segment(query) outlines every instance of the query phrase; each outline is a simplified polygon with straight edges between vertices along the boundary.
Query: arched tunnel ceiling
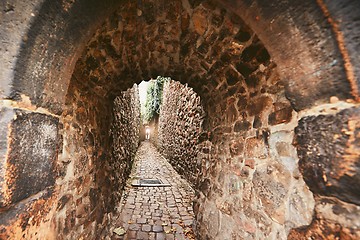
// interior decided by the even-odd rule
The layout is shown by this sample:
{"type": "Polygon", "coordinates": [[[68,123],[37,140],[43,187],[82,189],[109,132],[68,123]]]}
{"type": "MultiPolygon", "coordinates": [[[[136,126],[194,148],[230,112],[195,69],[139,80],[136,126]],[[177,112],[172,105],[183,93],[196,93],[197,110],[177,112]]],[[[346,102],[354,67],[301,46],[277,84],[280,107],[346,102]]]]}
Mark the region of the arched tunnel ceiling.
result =
{"type": "MultiPolygon", "coordinates": [[[[313,105],[317,102],[326,102],[330,96],[335,95],[342,99],[357,97],[357,76],[358,68],[356,64],[357,57],[347,49],[357,49],[359,44],[352,41],[345,41],[342,46],[334,34],[334,29],[324,9],[334,13],[335,5],[330,3],[328,9],[324,2],[307,1],[300,3],[289,2],[243,1],[235,2],[219,0],[215,1],[239,15],[258,35],[279,67],[280,76],[287,84],[287,94],[296,110],[300,110],[313,105]],[[343,68],[350,65],[351,75],[348,68],[343,68]],[[344,47],[348,54],[343,54],[344,47]]],[[[22,95],[28,96],[35,105],[44,107],[55,113],[60,113],[62,108],[70,78],[74,68],[75,63],[88,40],[95,30],[114,9],[126,7],[131,2],[125,1],[87,1],[79,0],[74,2],[60,1],[47,1],[38,3],[39,15],[32,21],[27,35],[23,37],[23,43],[16,61],[14,80],[8,79],[1,84],[13,86],[11,93],[4,91],[6,96],[17,100],[22,95]]],[[[129,10],[127,14],[134,13],[133,18],[151,21],[151,15],[159,14],[155,8],[151,10],[151,1],[142,1],[134,4],[133,10],[129,10]],[[141,10],[148,5],[148,9],[141,10]]],[[[167,22],[172,17],[182,23],[186,22],[186,17],[181,21],[183,11],[179,11],[187,1],[157,3],[174,6],[167,8],[163,8],[163,13],[171,13],[167,22]]],[[[198,27],[198,35],[204,35],[201,24],[210,20],[200,18],[205,14],[189,11],[189,25],[198,27]]],[[[356,13],[350,9],[340,6],[340,10],[335,11],[335,17],[340,16],[341,11],[346,11],[348,18],[355,20],[349,28],[355,27],[358,22],[355,17],[356,13]]],[[[175,78],[181,74],[180,80],[188,78],[187,71],[175,73],[179,68],[174,68],[167,72],[175,78]]],[[[158,65],[165,68],[157,73],[166,72],[171,66],[157,60],[158,65]]],[[[340,33],[345,32],[345,40],[349,31],[341,25],[337,29],[340,33]]],[[[201,1],[188,1],[191,6],[198,6],[201,1]]],[[[188,47],[191,49],[198,49],[200,42],[192,41],[197,44],[188,47]]],[[[210,6],[203,10],[212,12],[213,4],[204,4],[210,6]]],[[[349,0],[349,5],[359,4],[349,0]]],[[[179,63],[183,64],[181,60],[183,55],[179,55],[179,63]]],[[[126,71],[123,71],[119,77],[126,75],[126,71]]],[[[359,36],[357,31],[354,36],[359,36]]],[[[136,21],[136,25],[142,24],[136,21]]],[[[143,77],[151,75],[147,73],[143,77]]],[[[135,39],[141,41],[134,35],[135,39]]],[[[175,29],[168,29],[170,32],[175,29]]]]}
{"type": "MultiPolygon", "coordinates": [[[[175,79],[188,84],[195,89],[203,96],[220,92],[219,88],[241,88],[243,84],[251,85],[256,89],[258,79],[267,74],[262,72],[270,63],[270,57],[267,51],[252,31],[244,24],[240,18],[208,2],[202,4],[193,8],[178,1],[160,3],[143,2],[139,5],[132,3],[122,5],[118,11],[111,16],[90,41],[75,69],[73,77],[82,85],[95,89],[100,96],[108,94],[113,95],[132,86],[134,82],[139,82],[144,79],[155,78],[159,75],[170,76],[175,79]]],[[[235,93],[239,89],[233,89],[235,93]]]]}
{"type": "MultiPolygon", "coordinates": [[[[103,161],[109,153],[111,139],[108,135],[111,118],[112,102],[96,96],[110,97],[144,78],[168,75],[193,87],[201,94],[210,96],[219,95],[207,102],[214,110],[210,116],[211,123],[204,133],[216,147],[213,156],[241,156],[243,148],[255,158],[253,149],[258,149],[259,158],[268,143],[269,131],[265,128],[286,122],[290,122],[294,113],[284,97],[282,85],[273,91],[271,85],[279,84],[277,72],[286,85],[287,96],[296,110],[306,109],[329,101],[330,96],[336,96],[343,100],[350,98],[357,99],[359,32],[359,14],[357,10],[360,2],[356,0],[340,2],[306,0],[302,2],[278,0],[231,1],[223,0],[212,2],[186,0],[168,2],[142,1],[54,0],[34,1],[30,7],[22,7],[20,0],[6,5],[0,16],[7,23],[0,26],[1,42],[7,44],[0,52],[11,52],[0,56],[8,66],[13,66],[11,74],[1,75],[0,90],[1,97],[20,101],[30,99],[35,106],[18,104],[14,101],[1,101],[5,104],[3,127],[4,143],[10,143],[3,152],[9,152],[9,163],[19,164],[14,169],[7,166],[6,176],[15,173],[21,176],[19,181],[2,184],[6,189],[5,207],[53,184],[56,179],[50,164],[57,159],[58,149],[66,145],[71,146],[71,153],[88,154],[87,149],[73,147],[77,144],[87,143],[94,144],[94,136],[98,136],[96,143],[103,151],[94,150],[97,167],[97,182],[105,189],[102,193],[110,203],[109,177],[104,174],[103,161]],[[38,140],[44,141],[51,151],[46,159],[30,151],[38,140]],[[31,180],[34,174],[36,181],[31,187],[14,188],[18,182],[31,180]],[[33,163],[34,168],[49,163],[43,172],[24,167],[23,163],[33,163]],[[14,13],[29,15],[13,24],[10,16],[14,13]],[[61,134],[51,134],[45,130],[42,136],[37,130],[45,125],[61,134]],[[261,87],[256,86],[258,78],[269,80],[261,87]],[[241,94],[233,98],[234,91],[252,98],[243,100],[241,94]],[[15,42],[23,44],[11,45],[12,36],[19,36],[15,42]],[[66,137],[69,141],[63,145],[62,134],[66,137]],[[9,102],[14,109],[6,109],[9,102]],[[68,105],[63,109],[65,98],[68,105]],[[244,133],[248,138],[238,137],[244,133]],[[245,84],[248,88],[241,90],[245,84]]],[[[309,173],[303,175],[311,190],[320,197],[335,197],[351,203],[358,203],[357,175],[348,181],[348,174],[359,169],[352,163],[358,154],[355,146],[357,142],[358,107],[326,116],[301,117],[296,133],[300,166],[309,173]],[[338,162],[349,172],[340,170],[341,176],[332,176],[333,168],[338,169],[338,162]],[[334,184],[330,191],[323,191],[326,181],[334,184]]],[[[312,226],[320,223],[322,229],[322,217],[314,214],[312,226]]],[[[209,180],[203,181],[204,193],[211,187],[209,180]]],[[[217,168],[218,174],[224,167],[233,168],[227,162],[217,168]]],[[[288,144],[294,151],[292,135],[288,135],[288,144]]],[[[87,163],[85,158],[79,158],[81,167],[87,163]]],[[[289,180],[284,174],[279,174],[287,184],[289,180]]],[[[209,154],[209,148],[204,148],[204,153],[209,154]]],[[[265,180],[265,187],[271,181],[265,180]]],[[[298,230],[304,233],[304,226],[298,230]]],[[[263,167],[264,175],[268,169],[263,167]]],[[[248,162],[249,167],[255,163],[248,162]]]]}

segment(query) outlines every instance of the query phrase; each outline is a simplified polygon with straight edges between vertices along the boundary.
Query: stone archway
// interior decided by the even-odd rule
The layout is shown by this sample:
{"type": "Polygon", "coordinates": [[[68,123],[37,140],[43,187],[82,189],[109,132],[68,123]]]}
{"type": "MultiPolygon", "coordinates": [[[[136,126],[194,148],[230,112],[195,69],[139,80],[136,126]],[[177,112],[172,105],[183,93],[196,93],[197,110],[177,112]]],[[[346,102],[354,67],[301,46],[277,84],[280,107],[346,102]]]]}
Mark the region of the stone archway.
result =
{"type": "MultiPolygon", "coordinates": [[[[113,101],[117,95],[143,79],[163,74],[188,84],[201,96],[208,117],[203,140],[203,159],[211,167],[204,168],[197,182],[200,194],[197,206],[200,234],[207,237],[233,233],[221,221],[229,221],[245,230],[240,233],[250,237],[277,236],[284,238],[291,228],[302,226],[310,220],[291,219],[278,206],[293,206],[296,213],[312,207],[297,208],[301,205],[291,205],[290,201],[306,202],[309,195],[294,194],[297,199],[291,197],[290,186],[283,186],[289,177],[301,188],[301,175],[280,161],[258,167],[261,159],[273,160],[291,158],[296,164],[297,156],[291,144],[294,126],[302,118],[295,133],[300,161],[300,168],[311,190],[316,196],[315,218],[309,230],[293,230],[291,236],[309,235],[318,236],[345,234],[351,235],[356,227],[332,215],[321,204],[329,208],[354,209],[358,203],[356,184],[358,177],[356,146],[359,112],[356,106],[358,73],[356,49],[360,48],[354,37],[358,36],[356,2],[352,1],[342,4],[318,2],[270,4],[261,1],[232,3],[228,1],[205,2],[191,1],[155,2],[149,1],[133,2],[57,1],[39,2],[29,5],[18,2],[4,6],[4,31],[6,64],[2,84],[2,132],[4,137],[1,198],[2,207],[11,209],[4,214],[3,226],[16,222],[20,228],[9,228],[5,234],[35,234],[38,225],[52,219],[50,231],[42,234],[57,234],[61,227],[56,221],[62,221],[67,230],[65,236],[86,222],[79,223],[74,206],[79,203],[70,199],[68,189],[58,192],[56,187],[62,173],[53,174],[58,168],[67,129],[63,120],[68,118],[79,126],[80,131],[74,135],[74,139],[84,133],[93,142],[98,136],[102,151],[109,147],[107,136],[102,134],[108,124],[113,101]],[[239,196],[246,198],[247,191],[261,199],[258,213],[250,205],[244,207],[239,196]],[[56,216],[52,203],[56,203],[59,209],[66,209],[65,216],[56,216]],[[81,125],[89,121],[91,115],[93,120],[88,131],[83,132],[81,125]],[[225,191],[230,191],[228,197],[233,200],[234,206],[221,198],[225,191]],[[340,159],[345,159],[339,172],[335,170],[340,159]],[[10,217],[15,212],[23,217],[16,221],[10,217]],[[336,135],[339,140],[334,146],[329,144],[336,135]],[[37,212],[38,204],[46,203],[42,211],[37,212]],[[331,226],[330,234],[323,231],[323,227],[331,226]],[[39,151],[28,151],[35,145],[39,145],[39,151]],[[332,130],[324,137],[323,132],[331,126],[332,130]],[[33,188],[23,184],[28,181],[33,181],[33,188]],[[214,225],[206,223],[206,219],[214,219],[214,225]],[[351,33],[345,26],[350,23],[353,28],[351,33]],[[339,221],[341,228],[337,229],[333,222],[339,221]],[[70,116],[85,117],[73,121],[70,116]],[[18,25],[14,31],[12,23],[17,21],[18,25]],[[328,148],[337,148],[335,152],[327,151],[328,148]],[[240,213],[239,220],[231,216],[240,213]],[[329,158],[336,160],[317,162],[329,158]],[[308,139],[320,139],[316,143],[308,139]],[[327,117],[316,116],[325,113],[327,117]],[[31,211],[23,211],[30,206],[31,211]],[[46,164],[39,164],[39,159],[46,164]],[[328,105],[331,96],[333,101],[328,105]]],[[[88,218],[89,234],[96,234],[107,213],[111,212],[116,196],[88,218]]],[[[93,200],[107,193],[92,188],[87,192],[93,200]]],[[[72,184],[79,189],[90,179],[77,177],[72,184]]],[[[106,180],[106,171],[99,171],[98,184],[106,180]]],[[[86,208],[88,198],[76,198],[86,208]]],[[[93,160],[99,161],[107,156],[99,154],[93,160]]],[[[87,139],[78,140],[79,145],[87,139]]]]}

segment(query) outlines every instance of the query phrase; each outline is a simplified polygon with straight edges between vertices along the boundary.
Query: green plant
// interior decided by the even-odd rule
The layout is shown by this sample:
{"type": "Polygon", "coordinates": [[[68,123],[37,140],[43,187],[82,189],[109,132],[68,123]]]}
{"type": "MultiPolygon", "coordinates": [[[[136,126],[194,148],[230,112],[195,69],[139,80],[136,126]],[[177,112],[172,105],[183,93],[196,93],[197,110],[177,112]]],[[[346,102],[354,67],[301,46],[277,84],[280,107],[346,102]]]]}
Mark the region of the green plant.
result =
{"type": "Polygon", "coordinates": [[[156,80],[152,80],[147,90],[147,94],[146,98],[145,107],[144,120],[148,122],[150,122],[158,119],[160,111],[160,107],[162,102],[163,87],[165,82],[171,80],[169,79],[171,78],[158,76],[156,80]]]}

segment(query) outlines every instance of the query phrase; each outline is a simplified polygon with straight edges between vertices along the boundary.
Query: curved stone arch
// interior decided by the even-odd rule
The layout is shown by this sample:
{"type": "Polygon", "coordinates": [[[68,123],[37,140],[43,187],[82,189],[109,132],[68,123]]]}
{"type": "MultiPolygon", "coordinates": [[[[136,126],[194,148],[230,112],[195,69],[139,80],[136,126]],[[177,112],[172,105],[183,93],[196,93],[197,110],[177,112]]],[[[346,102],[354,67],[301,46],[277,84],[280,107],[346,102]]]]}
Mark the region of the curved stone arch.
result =
{"type": "MultiPolygon", "coordinates": [[[[358,98],[357,87],[359,67],[356,52],[347,50],[359,50],[359,43],[355,41],[358,34],[356,9],[358,2],[350,1],[338,7],[336,3],[330,3],[326,5],[321,1],[314,2],[310,1],[304,3],[288,2],[267,3],[266,1],[249,2],[245,1],[235,3],[228,1],[218,1],[220,5],[232,10],[244,20],[259,37],[272,57],[278,65],[279,73],[287,88],[287,96],[296,110],[306,109],[328,101],[331,96],[336,96],[341,99],[358,98]],[[348,20],[338,25],[334,24],[337,19],[341,19],[345,11],[348,20]],[[349,19],[353,21],[353,33],[344,27],[345,23],[349,23],[349,19]],[[305,10],[311,13],[304,18],[302,14],[305,10]],[[287,40],[289,35],[291,40],[289,45],[287,40]],[[284,37],[284,33],[290,34],[284,37]]],[[[105,19],[105,15],[114,10],[111,6],[119,6],[123,3],[112,1],[99,2],[93,1],[61,2],[45,1],[44,3],[39,1],[37,6],[41,6],[33,22],[24,22],[21,37],[22,44],[15,45],[16,58],[11,60],[14,64],[14,78],[3,79],[5,84],[3,98],[9,98],[16,101],[12,106],[33,110],[39,108],[47,109],[49,115],[54,114],[55,119],[44,119],[36,114],[30,117],[34,121],[46,122],[56,126],[58,115],[61,114],[70,80],[77,61],[94,32],[105,19]],[[8,85],[12,85],[12,93],[8,89],[8,85]],[[31,104],[26,101],[29,97],[31,104]]],[[[195,82],[201,79],[194,76],[186,76],[182,78],[180,73],[173,72],[168,74],[183,82],[190,80],[189,85],[197,89],[195,82]]],[[[153,72],[141,77],[155,77],[159,74],[167,75],[165,71],[153,72]]],[[[198,5],[197,1],[191,1],[191,4],[198,5]]],[[[55,179],[45,179],[52,183],[55,179]]],[[[125,73],[122,80],[128,79],[125,73]]],[[[6,26],[7,30],[12,29],[6,26]]]]}
{"type": "Polygon", "coordinates": [[[278,66],[280,75],[287,83],[287,96],[294,104],[295,109],[300,110],[313,105],[317,102],[326,102],[331,95],[336,95],[342,99],[347,98],[358,99],[359,78],[358,57],[354,55],[354,50],[359,48],[359,44],[353,41],[359,34],[357,29],[358,21],[356,12],[351,9],[359,9],[359,3],[354,1],[348,1],[341,3],[322,1],[308,1],[302,2],[280,1],[273,2],[259,1],[240,1],[234,2],[224,0],[219,2],[239,15],[256,33],[265,45],[278,66]],[[326,89],[320,87],[327,85],[326,89]]]}
{"type": "MultiPolygon", "coordinates": [[[[23,95],[29,97],[35,106],[47,108],[54,113],[59,113],[64,100],[59,97],[65,96],[72,72],[76,62],[88,40],[99,25],[104,21],[106,17],[113,10],[112,6],[116,6],[120,2],[112,1],[78,1],[74,2],[60,1],[38,1],[31,5],[31,9],[24,9],[27,21],[21,21],[18,28],[22,30],[19,43],[14,51],[17,57],[13,61],[13,78],[5,79],[5,89],[9,89],[4,97],[14,99],[19,99],[23,95]]],[[[14,13],[24,10],[22,4],[18,3],[14,3],[14,13]]],[[[12,37],[11,26],[4,26],[10,41],[12,37]]]]}
{"type": "MultiPolygon", "coordinates": [[[[357,76],[358,68],[356,64],[357,59],[354,52],[347,49],[358,49],[358,43],[351,40],[349,29],[353,30],[352,35],[357,34],[356,25],[356,11],[349,10],[350,6],[356,7],[357,1],[349,1],[345,4],[339,5],[332,3],[327,7],[322,1],[316,2],[297,3],[283,2],[269,4],[262,1],[249,3],[243,2],[217,1],[222,5],[238,14],[255,32],[260,38],[278,65],[282,79],[288,82],[287,95],[292,101],[295,109],[303,109],[317,101],[324,102],[331,96],[336,95],[341,99],[353,97],[357,98],[357,76]],[[338,21],[342,24],[333,27],[328,22],[333,23],[338,21]],[[345,24],[351,24],[352,28],[345,29],[345,24]],[[341,21],[346,13],[346,21],[341,21]],[[344,72],[344,63],[348,66],[344,72]],[[309,82],[316,85],[310,87],[309,82]],[[349,20],[355,20],[352,24],[349,20]],[[342,38],[336,38],[339,34],[342,38]],[[320,87],[326,84],[326,88],[320,87]]],[[[107,1],[99,3],[86,1],[78,1],[74,3],[62,2],[39,1],[34,9],[41,8],[33,21],[23,23],[29,31],[22,36],[23,44],[16,47],[20,52],[17,58],[13,83],[5,78],[5,89],[12,85],[12,93],[7,92],[7,97],[14,97],[18,94],[27,95],[37,105],[56,107],[51,99],[58,97],[51,94],[53,89],[61,89],[62,95],[66,92],[66,86],[77,58],[86,41],[103,20],[105,15],[121,4],[114,1],[107,1]]]]}

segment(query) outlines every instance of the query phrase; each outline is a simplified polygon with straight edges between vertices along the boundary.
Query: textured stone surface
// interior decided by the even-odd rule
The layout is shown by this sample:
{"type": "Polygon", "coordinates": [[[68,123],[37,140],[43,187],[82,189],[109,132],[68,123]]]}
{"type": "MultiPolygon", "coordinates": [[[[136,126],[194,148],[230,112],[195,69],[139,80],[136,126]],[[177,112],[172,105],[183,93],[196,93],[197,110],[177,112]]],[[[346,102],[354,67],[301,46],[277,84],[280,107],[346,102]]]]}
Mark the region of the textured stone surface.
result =
{"type": "Polygon", "coordinates": [[[13,110],[13,119],[11,123],[9,132],[5,136],[8,134],[8,152],[3,161],[2,188],[2,192],[1,207],[17,202],[34,194],[44,189],[49,186],[53,186],[56,178],[55,166],[57,158],[58,148],[58,118],[43,114],[30,112],[19,110],[3,109],[2,113],[7,115],[13,110]]]}
{"type": "MultiPolygon", "coordinates": [[[[194,207],[196,218],[196,232],[199,238],[220,239],[225,238],[268,238],[276,235],[283,239],[286,238],[291,228],[310,224],[314,206],[314,200],[312,194],[307,188],[303,180],[299,175],[296,150],[292,145],[294,134],[292,124],[293,111],[284,95],[284,87],[279,81],[273,64],[269,63],[261,67],[263,72],[258,72],[255,85],[240,82],[233,85],[234,89],[231,95],[228,94],[230,86],[219,90],[213,99],[204,99],[206,116],[204,126],[200,125],[201,113],[197,111],[200,101],[191,101],[195,96],[190,89],[177,83],[171,82],[165,86],[163,104],[159,124],[159,147],[170,159],[175,168],[194,184],[198,192],[196,203],[194,207]],[[282,109],[286,109],[287,114],[278,114],[282,109]]],[[[228,79],[222,83],[229,84],[228,79]]]]}
{"type": "Polygon", "coordinates": [[[113,112],[114,116],[111,133],[113,141],[112,145],[113,151],[113,161],[111,164],[112,168],[117,170],[112,174],[116,179],[120,179],[117,187],[121,190],[121,186],[124,186],[131,169],[132,161],[133,160],[138,147],[140,136],[140,109],[139,94],[137,86],[124,92],[115,99],[113,112]]]}
{"type": "Polygon", "coordinates": [[[8,128],[15,115],[14,110],[10,108],[8,108],[2,107],[0,111],[0,132],[1,136],[5,136],[0,140],[0,160],[1,158],[0,167],[1,171],[0,172],[0,201],[1,205],[3,205],[8,201],[5,196],[7,186],[5,181],[6,177],[5,178],[6,170],[6,156],[8,149],[8,140],[9,130],[8,128]]]}
{"type": "Polygon", "coordinates": [[[48,1],[40,0],[25,4],[17,0],[10,3],[5,2],[1,6],[1,18],[5,23],[1,25],[2,41],[6,47],[1,49],[7,66],[12,72],[5,71],[1,83],[1,91],[5,90],[5,96],[18,100],[22,94],[28,96],[34,105],[47,108],[51,111],[60,114],[66,97],[67,89],[74,67],[81,50],[86,44],[87,40],[113,9],[109,6],[118,6],[120,2],[109,0],[101,2],[89,2],[81,0],[75,2],[61,1],[48,1]],[[85,2],[86,7],[82,7],[85,2]]]}
{"type": "Polygon", "coordinates": [[[59,191],[61,211],[55,215],[56,223],[56,230],[61,237],[76,236],[103,238],[109,228],[109,223],[120,201],[122,189],[129,174],[132,161],[138,145],[140,124],[140,106],[137,86],[119,94],[114,100],[113,104],[109,104],[107,97],[99,95],[78,81],[84,79],[74,79],[69,90],[67,106],[62,117],[64,128],[63,135],[64,141],[63,150],[60,156],[60,166],[59,191]],[[75,198],[69,198],[65,204],[62,200],[71,193],[75,198]]]}
{"type": "Polygon", "coordinates": [[[5,134],[9,134],[9,143],[1,143],[2,148],[8,144],[11,149],[2,161],[5,165],[2,184],[2,204],[6,205],[26,198],[25,202],[18,203],[0,215],[0,220],[3,236],[12,239],[19,239],[19,234],[31,240],[36,234],[43,239],[53,239],[55,234],[59,238],[90,237],[103,238],[109,227],[108,223],[120,201],[122,189],[129,174],[132,160],[138,145],[140,124],[140,112],[138,91],[136,86],[122,93],[110,104],[113,100],[96,94],[75,79],[69,87],[66,109],[60,119],[49,115],[8,108],[2,108],[2,130],[5,134]],[[36,229],[39,225],[48,230],[39,234],[36,229]],[[45,187],[52,187],[52,192],[45,194],[45,187]],[[37,210],[41,204],[45,208],[41,211],[37,210]],[[4,126],[10,126],[8,133],[4,126]],[[44,194],[48,197],[40,197],[44,194]]]}
{"type": "MultiPolygon", "coordinates": [[[[115,192],[123,178],[113,172],[112,142],[110,133],[114,98],[138,81],[159,75],[169,76],[192,87],[201,96],[206,114],[197,161],[202,167],[196,183],[198,200],[195,205],[200,238],[285,239],[290,229],[309,224],[313,206],[312,195],[303,183],[301,174],[297,167],[297,154],[291,143],[297,114],[291,108],[297,111],[324,103],[335,96],[342,101],[348,98],[358,99],[359,67],[359,0],[335,1],[232,1],[228,0],[208,1],[117,1],[113,0],[95,1],[80,0],[72,1],[56,1],[50,0],[26,2],[15,0],[0,5],[0,59],[0,86],[1,106],[10,97],[15,107],[55,117],[48,112],[58,114],[63,125],[60,129],[59,152],[54,200],[34,200],[34,211],[19,210],[20,217],[2,209],[0,214],[14,217],[6,223],[13,227],[1,231],[5,238],[15,239],[26,238],[52,239],[57,238],[103,238],[99,233],[105,234],[108,220],[120,194],[115,192]],[[273,187],[279,189],[279,194],[270,191],[273,187]],[[288,177],[286,183],[278,174],[288,177]],[[31,99],[31,106],[22,104],[31,99]],[[284,202],[278,201],[285,193],[284,202]],[[271,188],[263,186],[266,181],[271,188]]],[[[350,213],[336,208],[339,217],[327,214],[316,216],[306,234],[315,238],[355,237],[356,228],[344,223],[343,218],[351,218],[350,213]]],[[[315,195],[337,196],[343,200],[354,202],[358,195],[345,193],[353,188],[348,186],[344,190],[319,191],[316,183],[310,183],[315,195]]],[[[347,149],[356,150],[357,129],[351,131],[352,124],[344,128],[348,132],[347,149]]],[[[312,158],[305,161],[312,162],[325,154],[331,156],[335,153],[320,147],[310,151],[312,158]]],[[[8,155],[8,142],[20,139],[1,136],[1,154],[8,155]]],[[[340,151],[334,154],[343,155],[354,162],[353,155],[340,151]]],[[[10,120],[6,118],[15,113],[1,114],[7,126],[10,120]]],[[[10,133],[9,128],[2,125],[0,131],[10,133]]],[[[126,150],[118,146],[117,151],[127,155],[126,150]]],[[[352,175],[341,170],[334,175],[352,175]]],[[[159,233],[148,238],[165,238],[159,233]]],[[[337,185],[330,171],[330,183],[337,185]]],[[[325,161],[325,170],[333,167],[325,161]]],[[[338,127],[334,118],[327,119],[338,127]]],[[[326,132],[323,139],[331,139],[326,132]]],[[[321,137],[320,144],[327,146],[321,137]]],[[[23,201],[30,201],[31,195],[23,201]]]]}
{"type": "Polygon", "coordinates": [[[26,34],[31,25],[30,23],[34,18],[35,15],[38,14],[38,10],[37,6],[43,1],[37,0],[31,3],[31,4],[21,1],[3,2],[0,7],[0,15],[1,23],[0,28],[2,33],[0,37],[1,44],[0,49],[0,58],[2,63],[0,67],[0,97],[3,98],[10,96],[12,84],[12,82],[14,75],[14,69],[16,65],[17,60],[17,56],[20,46],[24,39],[22,39],[26,34]],[[20,14],[25,12],[31,13],[33,14],[20,14]]]}
{"type": "Polygon", "coordinates": [[[352,40],[359,36],[357,11],[360,3],[355,0],[351,0],[343,2],[319,1],[292,2],[274,1],[270,4],[263,0],[245,1],[217,0],[222,6],[232,9],[254,30],[265,45],[273,59],[278,65],[279,74],[285,81],[288,97],[297,111],[317,104],[326,102],[332,95],[336,95],[343,99],[354,97],[358,99],[358,93],[351,94],[352,89],[357,89],[359,59],[356,53],[360,42],[352,40]],[[303,12],[307,12],[309,17],[304,17],[303,12]],[[323,40],[314,42],[315,38],[323,40]],[[289,69],[296,69],[295,72],[289,69]]]}
{"type": "Polygon", "coordinates": [[[51,189],[46,189],[23,200],[18,203],[7,208],[6,211],[1,213],[0,218],[0,239],[19,239],[24,238],[24,233],[27,229],[31,228],[30,233],[25,235],[29,239],[34,239],[38,238],[47,239],[45,238],[55,239],[56,236],[53,223],[49,217],[55,213],[53,208],[56,201],[56,198],[51,189]],[[37,228],[40,224],[43,228],[37,228]]]}
{"type": "Polygon", "coordinates": [[[169,81],[164,85],[163,99],[158,126],[158,147],[160,151],[169,161],[175,169],[189,181],[194,185],[198,173],[200,170],[200,164],[196,161],[197,153],[198,153],[197,144],[199,140],[199,136],[202,130],[201,127],[204,116],[204,112],[200,102],[200,98],[192,89],[177,82],[169,81]]]}
{"type": "Polygon", "coordinates": [[[313,196],[302,179],[297,166],[298,160],[296,150],[292,145],[294,133],[293,126],[294,112],[285,96],[284,86],[279,80],[274,64],[268,58],[266,64],[256,63],[261,58],[258,51],[252,49],[263,49],[257,41],[245,54],[244,59],[253,59],[252,63],[258,64],[258,71],[247,81],[240,81],[230,87],[228,79],[222,83],[227,87],[217,86],[219,95],[214,95],[213,99],[206,100],[204,105],[206,114],[204,132],[200,136],[201,141],[197,147],[199,151],[196,161],[201,163],[201,170],[196,182],[196,187],[198,191],[198,198],[194,207],[197,221],[197,233],[199,238],[220,239],[234,238],[257,239],[266,239],[270,238],[285,239],[292,228],[310,224],[312,220],[314,204],[313,196]]]}
{"type": "Polygon", "coordinates": [[[315,193],[328,196],[334,196],[344,201],[360,205],[360,188],[359,184],[360,178],[360,108],[352,108],[344,110],[335,115],[325,115],[306,117],[299,121],[299,125],[296,129],[296,135],[297,147],[300,161],[299,162],[300,169],[305,179],[311,190],[315,193]]]}
{"type": "MultiPolygon", "coordinates": [[[[216,10],[213,3],[204,3],[202,8],[199,0],[194,4],[177,1],[161,4],[151,1],[146,1],[139,5],[109,0],[98,2],[79,0],[75,3],[69,2],[38,1],[25,4],[20,1],[2,5],[1,18],[4,23],[1,27],[4,46],[2,51],[6,67],[3,75],[2,90],[7,95],[16,98],[23,94],[28,96],[38,106],[43,106],[59,112],[65,98],[67,86],[79,53],[95,30],[109,14],[118,7],[125,8],[126,16],[120,16],[121,24],[117,24],[118,15],[108,22],[111,31],[120,26],[126,34],[116,33],[113,39],[123,39],[137,42],[122,55],[108,48],[108,52],[114,56],[118,54],[123,57],[134,55],[133,51],[144,52],[144,55],[136,54],[139,65],[132,69],[121,68],[123,78],[129,78],[139,73],[131,73],[139,70],[144,73],[143,77],[151,75],[162,74],[169,71],[168,65],[177,60],[185,53],[199,48],[201,55],[205,54],[214,37],[207,37],[217,32],[210,26],[217,27],[224,23],[230,28],[219,33],[231,32],[231,23],[223,19],[223,12],[218,13],[213,17],[208,17],[209,12],[216,10]],[[131,38],[136,34],[128,30],[140,29],[147,33],[156,31],[154,24],[164,23],[159,30],[166,35],[170,32],[179,38],[181,32],[191,32],[202,37],[206,42],[193,45],[185,37],[184,46],[173,48],[174,56],[165,56],[163,48],[175,39],[169,36],[161,47],[149,43],[151,52],[150,57],[158,59],[151,62],[149,67],[144,66],[148,54],[146,48],[139,49],[140,42],[150,40],[146,37],[131,38]],[[142,22],[154,26],[148,31],[143,28],[142,22]],[[158,13],[156,9],[167,9],[167,16],[158,13]],[[129,16],[133,21],[137,18],[137,25],[128,22],[129,16]],[[161,17],[165,21],[158,21],[161,17]],[[28,82],[37,83],[32,85],[28,82]]],[[[360,44],[354,40],[359,33],[357,29],[358,13],[354,10],[359,3],[355,0],[349,0],[345,3],[338,4],[326,1],[323,5],[310,0],[303,4],[288,2],[284,8],[282,2],[275,2],[270,5],[263,1],[256,1],[252,8],[247,1],[232,2],[225,0],[218,0],[217,3],[234,11],[252,27],[263,41],[280,66],[282,78],[286,80],[290,97],[299,110],[318,102],[323,102],[333,95],[337,95],[341,98],[351,97],[350,90],[357,87],[358,69],[356,62],[358,58],[354,53],[360,44]],[[346,21],[336,26],[331,22],[341,19],[346,15],[346,21]],[[352,67],[354,76],[350,80],[351,69],[344,70],[344,62],[352,67]],[[307,18],[295,13],[307,11],[311,17],[307,18]],[[325,80],[328,84],[328,88],[320,88],[325,80]],[[323,6],[330,12],[330,16],[323,10],[323,6]],[[312,84],[311,90],[306,90],[309,84],[312,84]],[[343,40],[337,36],[343,36],[343,40]]],[[[241,51],[245,46],[241,43],[247,41],[251,35],[244,29],[236,33],[236,38],[240,43],[233,44],[233,49],[241,51]]],[[[242,68],[245,75],[255,69],[247,63],[242,68]]],[[[262,48],[251,48],[249,52],[262,51],[262,48]]],[[[208,61],[201,66],[210,68],[208,61]]],[[[243,60],[247,61],[252,56],[250,55],[243,60]]],[[[266,55],[258,60],[266,59],[266,55]]],[[[183,78],[190,82],[190,78],[183,78]]],[[[226,60],[226,54],[222,59],[226,60]]]]}
{"type": "Polygon", "coordinates": [[[322,197],[317,199],[317,203],[315,209],[314,219],[310,226],[302,227],[296,229],[292,229],[287,239],[296,239],[303,240],[311,238],[312,239],[319,239],[323,240],[328,239],[359,239],[360,235],[360,221],[359,223],[360,207],[357,205],[349,204],[338,200],[334,198],[322,197]]]}

